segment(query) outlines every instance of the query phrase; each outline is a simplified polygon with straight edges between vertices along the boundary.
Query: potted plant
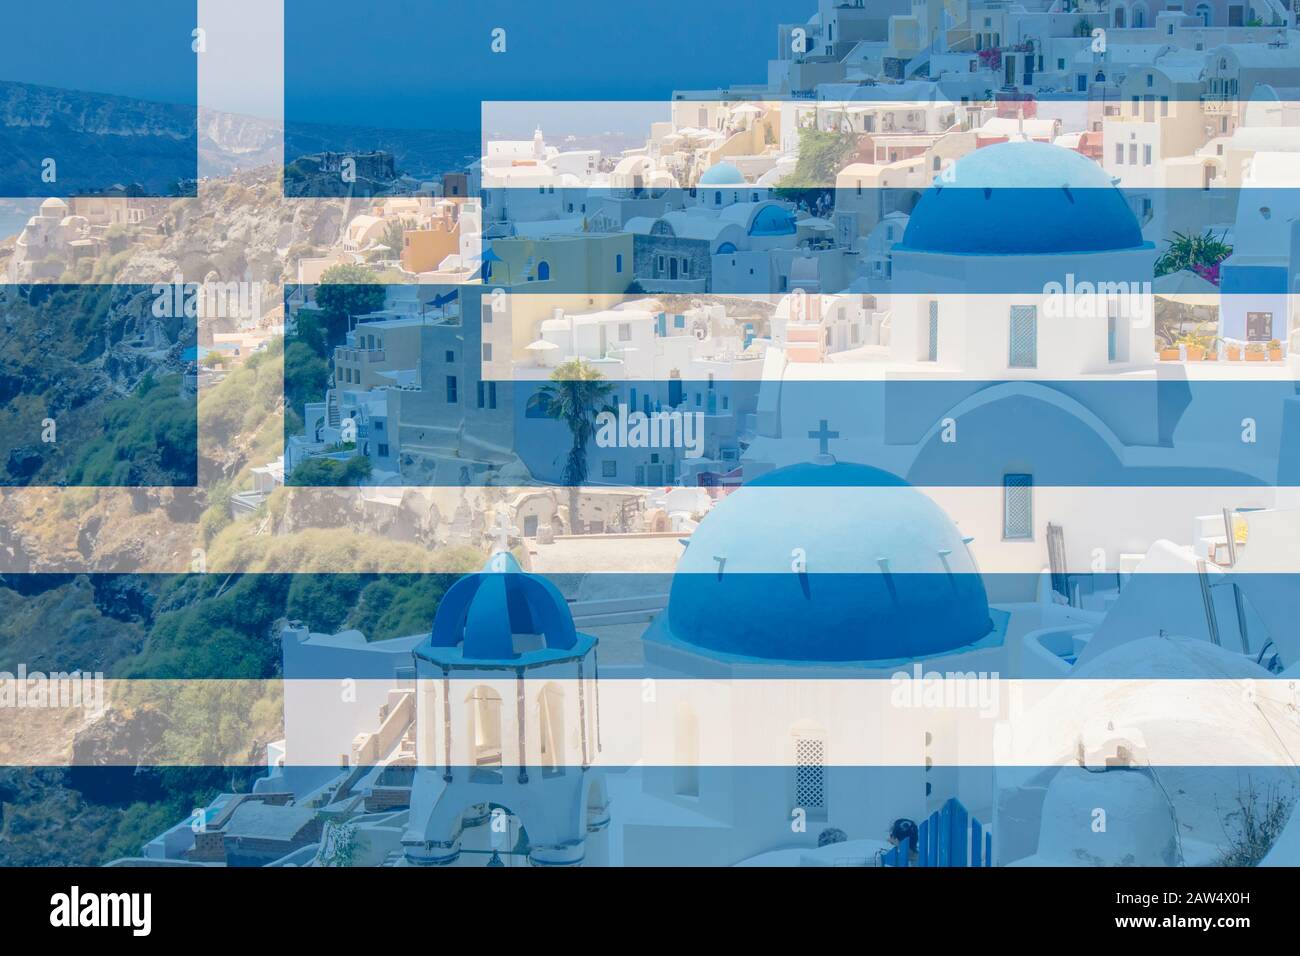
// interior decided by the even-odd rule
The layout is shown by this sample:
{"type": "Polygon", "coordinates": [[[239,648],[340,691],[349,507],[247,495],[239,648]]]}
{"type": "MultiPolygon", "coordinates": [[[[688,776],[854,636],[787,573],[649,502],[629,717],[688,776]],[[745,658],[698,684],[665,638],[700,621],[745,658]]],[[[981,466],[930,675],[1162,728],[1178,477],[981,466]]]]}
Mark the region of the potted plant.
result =
{"type": "Polygon", "coordinates": [[[1184,347],[1187,361],[1203,361],[1214,344],[1215,340],[1214,336],[1203,331],[1205,325],[1201,325],[1192,331],[1181,335],[1177,341],[1184,347]]]}
{"type": "Polygon", "coordinates": [[[1268,343],[1268,357],[1270,361],[1279,362],[1283,359],[1283,353],[1280,341],[1275,338],[1268,343]]]}
{"type": "Polygon", "coordinates": [[[1204,361],[1217,361],[1219,358],[1219,352],[1222,341],[1220,338],[1211,336],[1205,352],[1204,361]]]}
{"type": "Polygon", "coordinates": [[[1258,342],[1253,342],[1246,345],[1245,356],[1246,362],[1261,362],[1265,360],[1266,356],[1265,348],[1263,344],[1258,342]]]}
{"type": "Polygon", "coordinates": [[[1164,361],[1179,361],[1181,358],[1181,350],[1176,342],[1170,345],[1162,346],[1159,350],[1159,360],[1164,361]]]}
{"type": "Polygon", "coordinates": [[[1226,343],[1226,356],[1228,361],[1240,361],[1242,356],[1242,351],[1240,345],[1235,343],[1226,343]]]}

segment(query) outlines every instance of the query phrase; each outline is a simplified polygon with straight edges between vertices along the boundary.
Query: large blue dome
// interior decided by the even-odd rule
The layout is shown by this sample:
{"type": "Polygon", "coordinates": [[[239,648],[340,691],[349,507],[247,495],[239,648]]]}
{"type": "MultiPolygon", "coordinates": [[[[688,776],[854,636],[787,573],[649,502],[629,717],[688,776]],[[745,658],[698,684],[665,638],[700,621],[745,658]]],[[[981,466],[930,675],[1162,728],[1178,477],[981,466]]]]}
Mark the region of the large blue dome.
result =
{"type": "Polygon", "coordinates": [[[725,185],[745,185],[745,177],[735,165],[725,162],[719,162],[704,171],[699,180],[699,184],[712,186],[725,185]]]}
{"type": "Polygon", "coordinates": [[[895,475],[868,466],[831,462],[783,468],[741,488],[716,505],[692,536],[674,576],[664,622],[656,627],[662,639],[740,658],[795,662],[900,662],[947,652],[981,641],[993,628],[983,582],[956,526],[933,500],[895,475]]]}
{"type": "Polygon", "coordinates": [[[898,250],[963,255],[1028,255],[1101,252],[1143,248],[1144,242],[1139,224],[1123,196],[1099,164],[1072,150],[1037,142],[1010,142],[978,149],[959,160],[946,177],[938,180],[918,201],[898,250]]]}

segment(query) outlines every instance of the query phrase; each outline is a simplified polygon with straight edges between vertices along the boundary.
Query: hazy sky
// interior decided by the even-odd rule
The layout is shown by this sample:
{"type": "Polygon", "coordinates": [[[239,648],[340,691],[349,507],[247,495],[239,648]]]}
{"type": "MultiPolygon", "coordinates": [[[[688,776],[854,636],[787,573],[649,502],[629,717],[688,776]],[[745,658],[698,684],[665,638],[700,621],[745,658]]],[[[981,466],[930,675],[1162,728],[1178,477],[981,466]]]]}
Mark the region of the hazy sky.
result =
{"type": "Polygon", "coordinates": [[[196,22],[195,0],[43,0],[36,2],[6,3],[0,28],[0,79],[178,103],[195,103],[195,68],[191,34],[196,22]]]}
{"type": "Polygon", "coordinates": [[[395,0],[373,16],[359,16],[356,0],[285,0],[285,102],[288,121],[435,129],[478,129],[482,102],[531,100],[668,100],[674,89],[766,82],[766,62],[775,56],[778,23],[806,20],[816,9],[815,0],[705,0],[657,0],[647,3],[600,0],[455,0],[395,0]],[[505,30],[505,53],[492,52],[493,29],[505,30]]]}
{"type": "Polygon", "coordinates": [[[6,3],[0,33],[0,79],[191,105],[196,99],[207,107],[275,119],[283,113],[283,14],[281,0],[44,0],[38,3],[6,3]],[[204,28],[206,51],[197,55],[193,49],[195,27],[204,28]]]}

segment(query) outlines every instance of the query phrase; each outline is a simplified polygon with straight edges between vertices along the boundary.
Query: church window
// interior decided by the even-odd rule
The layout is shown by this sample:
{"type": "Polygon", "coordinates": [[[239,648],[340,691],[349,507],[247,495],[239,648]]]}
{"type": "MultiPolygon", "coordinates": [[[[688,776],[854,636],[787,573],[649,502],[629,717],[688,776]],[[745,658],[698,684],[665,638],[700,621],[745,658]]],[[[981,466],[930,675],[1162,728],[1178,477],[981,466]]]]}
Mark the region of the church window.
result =
{"type": "Polygon", "coordinates": [[[1036,308],[1032,306],[1012,306],[1010,314],[1009,341],[1009,368],[1037,368],[1036,342],[1036,308]]]}
{"type": "Polygon", "coordinates": [[[938,350],[939,322],[939,303],[935,301],[930,301],[929,306],[927,346],[927,360],[931,362],[937,362],[938,350]]]}
{"type": "Polygon", "coordinates": [[[674,793],[679,796],[699,797],[700,793],[699,776],[699,726],[697,716],[689,703],[682,701],[675,706],[675,744],[673,784],[674,793]]]}
{"type": "Polygon", "coordinates": [[[824,818],[827,804],[826,795],[825,740],[820,734],[804,731],[797,731],[794,736],[794,805],[806,811],[809,816],[824,818]]]}
{"type": "Polygon", "coordinates": [[[1032,507],[1032,476],[1027,474],[1006,474],[1004,478],[1004,540],[1033,540],[1032,507]]]}

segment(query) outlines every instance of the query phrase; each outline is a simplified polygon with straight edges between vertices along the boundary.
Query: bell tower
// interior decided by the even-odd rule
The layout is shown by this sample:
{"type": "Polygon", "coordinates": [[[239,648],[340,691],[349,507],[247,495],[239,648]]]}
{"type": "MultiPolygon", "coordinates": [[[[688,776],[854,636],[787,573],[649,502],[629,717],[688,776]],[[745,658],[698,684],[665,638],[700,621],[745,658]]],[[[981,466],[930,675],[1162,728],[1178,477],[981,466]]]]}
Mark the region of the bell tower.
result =
{"type": "Polygon", "coordinates": [[[481,572],[461,578],[443,597],[428,638],[414,650],[417,686],[417,749],[420,763],[413,788],[410,823],[402,842],[410,865],[445,865],[506,857],[536,865],[602,864],[609,817],[604,779],[595,765],[601,748],[596,638],[576,631],[563,594],[547,579],[523,572],[513,556],[500,545],[481,572]]]}

